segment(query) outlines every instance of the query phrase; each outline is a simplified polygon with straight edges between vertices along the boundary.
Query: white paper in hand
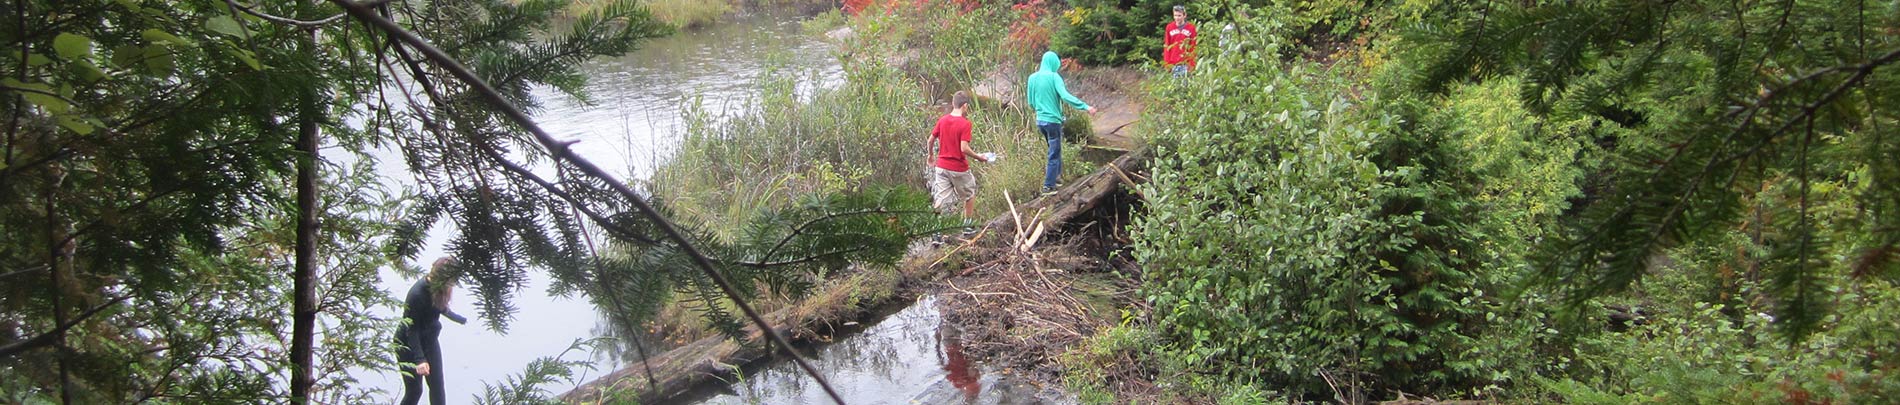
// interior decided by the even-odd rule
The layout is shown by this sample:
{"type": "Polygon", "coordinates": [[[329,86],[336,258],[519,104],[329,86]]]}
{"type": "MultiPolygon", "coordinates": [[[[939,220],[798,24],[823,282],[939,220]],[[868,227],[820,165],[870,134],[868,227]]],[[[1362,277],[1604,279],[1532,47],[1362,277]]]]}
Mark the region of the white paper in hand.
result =
{"type": "Polygon", "coordinates": [[[1002,156],[993,152],[987,152],[980,154],[984,159],[985,162],[994,162],[1002,156]]]}

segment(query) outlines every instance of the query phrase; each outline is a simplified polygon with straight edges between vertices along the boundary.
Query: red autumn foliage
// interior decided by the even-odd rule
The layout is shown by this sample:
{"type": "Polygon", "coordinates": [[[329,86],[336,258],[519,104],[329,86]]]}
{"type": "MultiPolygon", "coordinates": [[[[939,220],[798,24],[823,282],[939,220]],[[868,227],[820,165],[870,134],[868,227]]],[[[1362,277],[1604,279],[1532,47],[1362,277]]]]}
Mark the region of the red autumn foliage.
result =
{"type": "Polygon", "coordinates": [[[1028,53],[1047,48],[1052,34],[1051,30],[1041,24],[1042,18],[1052,12],[1052,8],[1043,0],[1018,1],[1011,9],[1018,11],[1018,19],[1010,24],[1010,31],[1005,46],[1019,53],[1028,53]]]}

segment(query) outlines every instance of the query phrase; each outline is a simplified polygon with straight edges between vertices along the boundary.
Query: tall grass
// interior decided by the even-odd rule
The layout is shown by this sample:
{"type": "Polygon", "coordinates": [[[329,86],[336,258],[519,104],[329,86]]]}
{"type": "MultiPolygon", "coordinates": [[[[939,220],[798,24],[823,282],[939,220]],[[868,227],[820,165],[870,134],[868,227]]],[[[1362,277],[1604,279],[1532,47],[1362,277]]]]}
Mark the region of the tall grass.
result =
{"type": "MultiPolygon", "coordinates": [[[[1032,16],[1005,6],[991,5],[967,10],[953,3],[938,2],[916,7],[900,7],[884,12],[867,12],[849,18],[847,23],[856,34],[841,43],[854,59],[892,61],[918,86],[923,95],[939,105],[937,114],[947,111],[942,105],[955,91],[969,91],[995,69],[1013,67],[1016,72],[1033,72],[1041,50],[1012,45],[1008,28],[1014,23],[1032,16]]],[[[972,147],[979,151],[995,151],[1006,157],[993,164],[973,163],[971,167],[978,180],[977,218],[982,219],[1008,212],[1005,192],[1017,203],[1034,197],[1040,188],[1046,164],[1047,144],[1034,126],[1033,113],[1019,100],[996,100],[978,97],[967,117],[973,122],[972,147]]],[[[1077,159],[1083,139],[1072,140],[1064,144],[1065,180],[1089,169],[1077,159]]],[[[918,130],[919,145],[930,129],[928,123],[918,130]]],[[[928,168],[928,160],[918,163],[918,173],[928,168]]],[[[1012,85],[1020,86],[1027,73],[1012,85]]]]}
{"type": "MultiPolygon", "coordinates": [[[[703,26],[714,22],[734,9],[732,0],[640,0],[640,4],[647,7],[654,17],[667,24],[680,28],[691,28],[703,26]]],[[[569,12],[577,14],[591,12],[615,0],[573,0],[569,8],[569,12]]]]}
{"type": "Polygon", "coordinates": [[[738,225],[755,213],[784,204],[799,195],[850,190],[873,184],[905,184],[922,159],[899,151],[905,144],[915,149],[914,137],[932,116],[914,86],[889,67],[863,66],[850,69],[846,83],[837,88],[816,90],[806,97],[798,97],[799,77],[810,77],[778,69],[766,71],[755,81],[758,91],[753,101],[731,116],[711,116],[703,108],[689,107],[684,118],[686,129],[679,154],[658,169],[653,179],[653,188],[683,220],[703,226],[721,237],[731,237],[738,225]]]}
{"type": "MultiPolygon", "coordinates": [[[[1002,33],[1014,14],[1000,6],[965,13],[951,7],[929,6],[898,13],[866,13],[844,21],[858,34],[838,44],[846,81],[834,88],[800,89],[816,81],[814,73],[771,68],[754,79],[754,100],[736,113],[715,116],[703,108],[689,107],[684,114],[685,130],[679,153],[657,169],[650,186],[680,221],[708,231],[716,238],[733,239],[752,216],[781,207],[803,194],[845,191],[875,185],[902,185],[924,190],[932,156],[925,148],[933,123],[948,110],[943,104],[949,93],[967,89],[1000,64],[1011,63],[1027,67],[1033,59],[1004,50],[1002,33]]],[[[1033,114],[1018,102],[978,99],[967,116],[973,123],[972,146],[979,151],[994,151],[1006,156],[995,164],[972,163],[980,187],[976,199],[979,220],[1008,212],[1005,191],[1017,202],[1032,198],[1041,186],[1047,145],[1033,126],[1033,114]]],[[[692,306],[705,303],[678,302],[659,317],[660,328],[676,334],[701,328],[692,306]]],[[[1079,144],[1064,146],[1068,177],[1087,171],[1078,160],[1079,144]]],[[[781,296],[757,304],[763,309],[784,307],[788,301],[781,296]]]]}
{"type": "MultiPolygon", "coordinates": [[[[755,79],[756,100],[733,116],[713,117],[698,109],[689,109],[681,152],[657,171],[652,186],[684,220],[712,229],[717,235],[730,236],[735,230],[720,225],[741,223],[753,213],[775,207],[801,194],[847,190],[868,185],[906,185],[923,189],[932,157],[924,148],[936,119],[948,111],[943,104],[949,93],[966,89],[997,66],[1009,63],[1028,65],[1031,59],[1003,49],[1001,31],[1012,16],[1006,8],[994,7],[964,12],[953,7],[932,6],[898,13],[867,13],[845,21],[857,34],[839,44],[847,81],[835,88],[811,91],[808,97],[797,97],[802,72],[770,71],[755,79]]],[[[980,187],[978,196],[979,218],[1008,212],[1003,196],[1006,191],[1017,201],[1032,197],[1041,184],[1047,146],[1033,126],[1033,115],[1017,102],[979,99],[967,115],[974,124],[972,145],[976,150],[1000,152],[1005,158],[994,164],[973,163],[980,187]]],[[[1068,176],[1087,170],[1075,159],[1079,144],[1064,146],[1068,176]]]]}

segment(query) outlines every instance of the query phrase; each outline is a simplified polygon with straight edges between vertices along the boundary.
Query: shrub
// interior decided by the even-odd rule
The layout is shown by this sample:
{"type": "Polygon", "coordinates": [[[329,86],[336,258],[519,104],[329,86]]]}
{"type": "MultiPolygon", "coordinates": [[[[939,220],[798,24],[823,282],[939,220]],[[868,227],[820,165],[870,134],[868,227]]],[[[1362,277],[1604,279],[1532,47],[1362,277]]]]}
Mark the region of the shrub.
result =
{"type": "MultiPolygon", "coordinates": [[[[1108,65],[1139,64],[1149,65],[1159,63],[1163,40],[1163,28],[1172,20],[1172,6],[1179,4],[1187,7],[1190,21],[1202,30],[1201,41],[1206,42],[1219,33],[1221,22],[1234,20],[1250,13],[1279,20],[1286,25],[1289,45],[1301,45],[1349,39],[1364,34],[1378,34],[1392,26],[1416,21],[1428,9],[1435,6],[1436,1],[1374,1],[1328,0],[1290,2],[1271,0],[1078,0],[1070,2],[1072,8],[1055,17],[1056,32],[1051,48],[1068,57],[1074,57],[1089,64],[1108,65]]],[[[1288,47],[1283,51],[1298,52],[1297,47],[1288,47]]]]}
{"type": "Polygon", "coordinates": [[[1561,365],[1570,355],[1558,343],[1577,330],[1542,313],[1543,298],[1533,295],[1501,297],[1526,267],[1521,258],[1563,199],[1575,193],[1575,174],[1568,170],[1575,146],[1546,147],[1522,128],[1506,127],[1489,132],[1458,130],[1458,122],[1509,117],[1510,111],[1489,111],[1491,98],[1513,94],[1506,89],[1480,89],[1451,101],[1356,99],[1355,78],[1303,61],[1280,62],[1287,26],[1274,19],[1242,19],[1238,35],[1202,43],[1208,59],[1180,86],[1164,85],[1158,95],[1164,103],[1149,117],[1158,130],[1152,183],[1143,188],[1149,210],[1135,221],[1136,257],[1147,269],[1144,291],[1167,343],[1165,353],[1231,384],[1258,386],[1306,399],[1327,398],[1356,401],[1391,388],[1411,392],[1483,395],[1561,365]]]}

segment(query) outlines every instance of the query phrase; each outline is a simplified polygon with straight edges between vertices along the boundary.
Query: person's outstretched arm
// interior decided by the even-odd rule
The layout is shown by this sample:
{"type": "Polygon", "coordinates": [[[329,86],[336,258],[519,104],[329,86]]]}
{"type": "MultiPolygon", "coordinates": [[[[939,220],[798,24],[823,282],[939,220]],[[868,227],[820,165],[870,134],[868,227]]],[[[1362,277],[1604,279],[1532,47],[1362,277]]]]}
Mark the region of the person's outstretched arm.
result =
{"type": "Polygon", "coordinates": [[[458,324],[466,324],[467,318],[448,309],[442,309],[442,315],[452,321],[458,324]]]}
{"type": "Polygon", "coordinates": [[[974,151],[969,141],[961,141],[960,144],[961,151],[966,158],[973,158],[976,160],[988,163],[990,161],[982,155],[974,151]]]}
{"type": "Polygon", "coordinates": [[[1056,82],[1056,90],[1061,100],[1067,103],[1076,109],[1085,111],[1092,110],[1090,106],[1069,92],[1066,88],[1066,80],[1059,78],[1056,82]]]}

